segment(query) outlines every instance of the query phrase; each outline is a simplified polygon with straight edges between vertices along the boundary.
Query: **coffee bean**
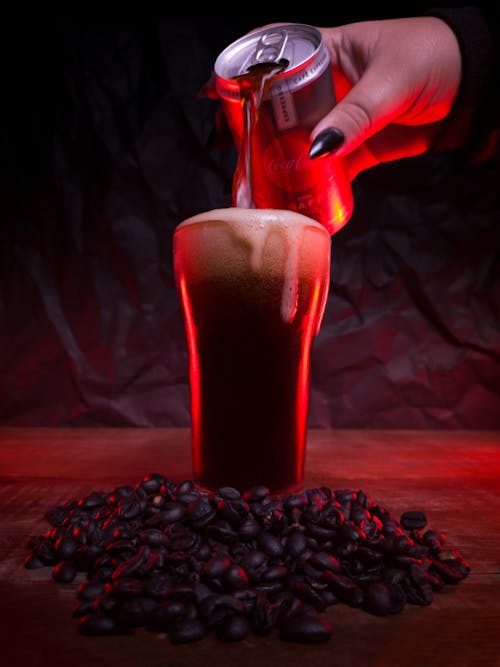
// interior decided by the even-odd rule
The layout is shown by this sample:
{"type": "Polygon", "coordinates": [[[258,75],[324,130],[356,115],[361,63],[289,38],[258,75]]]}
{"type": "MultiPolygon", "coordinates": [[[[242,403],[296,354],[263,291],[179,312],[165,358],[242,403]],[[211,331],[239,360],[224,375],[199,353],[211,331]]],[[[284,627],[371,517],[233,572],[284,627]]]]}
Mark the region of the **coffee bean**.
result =
{"type": "Polygon", "coordinates": [[[280,630],[281,638],[287,641],[303,643],[316,643],[326,641],[331,637],[333,632],[331,624],[325,618],[321,618],[314,614],[302,613],[298,612],[281,625],[280,630]]]}
{"type": "Polygon", "coordinates": [[[120,626],[116,618],[111,615],[102,613],[92,613],[82,618],[79,627],[81,632],[86,635],[97,636],[124,634],[129,631],[121,626],[120,626]]]}
{"type": "Polygon", "coordinates": [[[241,493],[236,489],[232,487],[222,487],[217,490],[217,495],[224,499],[229,500],[241,500],[241,493]]]}
{"type": "Polygon", "coordinates": [[[250,631],[250,624],[246,616],[242,614],[230,614],[219,622],[216,627],[216,632],[217,636],[221,641],[230,642],[240,641],[246,638],[250,631]]]}
{"type": "Polygon", "coordinates": [[[72,582],[75,578],[77,573],[77,569],[74,561],[60,561],[53,569],[53,578],[56,582],[61,583],[68,583],[72,582]]]}
{"type": "Polygon", "coordinates": [[[407,530],[420,530],[424,528],[427,524],[427,520],[426,516],[424,512],[418,511],[406,511],[401,515],[400,520],[401,525],[407,530]]]}
{"type": "Polygon", "coordinates": [[[146,628],[155,632],[169,632],[171,628],[185,618],[186,614],[186,607],[181,601],[175,600],[171,600],[164,603],[158,604],[156,608],[150,612],[146,620],[146,628]]]}
{"type": "Polygon", "coordinates": [[[233,564],[224,572],[223,579],[224,584],[226,588],[233,591],[236,590],[240,590],[244,589],[248,587],[248,578],[246,573],[244,569],[238,565],[233,564]]]}
{"type": "Polygon", "coordinates": [[[256,485],[247,490],[243,495],[243,499],[247,502],[259,502],[267,498],[269,494],[269,490],[266,486],[262,485],[256,485]]]}
{"type": "Polygon", "coordinates": [[[266,591],[260,591],[257,596],[253,610],[252,623],[252,628],[256,635],[265,635],[269,634],[276,624],[280,614],[280,608],[278,604],[273,604],[270,600],[266,591]]]}
{"type": "Polygon", "coordinates": [[[181,644],[190,643],[201,639],[206,635],[207,630],[203,622],[199,620],[186,620],[175,625],[172,629],[169,636],[172,643],[177,644],[181,644]]]}
{"type": "Polygon", "coordinates": [[[203,572],[208,578],[212,578],[220,577],[230,568],[232,564],[232,560],[229,556],[224,554],[224,555],[214,557],[205,563],[203,567],[203,572]]]}
{"type": "Polygon", "coordinates": [[[30,553],[25,557],[24,564],[25,569],[37,569],[46,567],[47,564],[43,561],[34,553],[30,553]]]}
{"type": "Polygon", "coordinates": [[[98,580],[80,584],[77,595],[82,600],[88,601],[92,601],[104,592],[104,583],[98,580]]]}
{"type": "Polygon", "coordinates": [[[58,560],[67,560],[73,558],[76,552],[80,545],[74,538],[66,536],[60,536],[55,543],[55,554],[58,560]]]}
{"type": "Polygon", "coordinates": [[[260,548],[263,552],[269,556],[276,558],[280,557],[283,552],[283,547],[280,539],[277,537],[265,531],[261,531],[257,537],[257,542],[260,548]]]}

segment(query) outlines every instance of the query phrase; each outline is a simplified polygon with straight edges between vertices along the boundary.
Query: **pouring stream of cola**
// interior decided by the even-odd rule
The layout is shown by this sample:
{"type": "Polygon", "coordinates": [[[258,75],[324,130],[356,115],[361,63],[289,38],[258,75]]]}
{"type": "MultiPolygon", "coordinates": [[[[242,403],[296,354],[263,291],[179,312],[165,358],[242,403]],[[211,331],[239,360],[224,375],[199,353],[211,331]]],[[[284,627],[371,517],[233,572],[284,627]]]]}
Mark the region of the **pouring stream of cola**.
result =
{"type": "Polygon", "coordinates": [[[243,133],[233,183],[234,200],[237,207],[248,208],[256,208],[253,196],[252,183],[252,143],[253,131],[257,122],[260,108],[273,82],[284,69],[288,66],[289,62],[283,55],[287,40],[287,32],[280,31],[262,36],[257,45],[251,63],[242,74],[232,77],[239,83],[243,116],[243,133]]]}

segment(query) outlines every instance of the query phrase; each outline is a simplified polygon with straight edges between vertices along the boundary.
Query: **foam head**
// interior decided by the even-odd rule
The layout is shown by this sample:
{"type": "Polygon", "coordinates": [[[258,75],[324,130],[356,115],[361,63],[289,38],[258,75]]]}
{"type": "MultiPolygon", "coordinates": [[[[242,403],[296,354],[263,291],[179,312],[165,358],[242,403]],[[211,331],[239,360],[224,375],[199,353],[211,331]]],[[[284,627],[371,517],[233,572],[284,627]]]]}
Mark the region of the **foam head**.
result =
{"type": "Polygon", "coordinates": [[[174,259],[176,263],[182,259],[183,268],[191,280],[201,280],[216,276],[236,277],[257,274],[262,277],[281,277],[283,282],[281,305],[282,315],[286,322],[291,320],[297,300],[300,283],[314,280],[320,275],[322,283],[329,273],[330,261],[331,236],[321,224],[308,217],[296,212],[271,209],[249,209],[232,207],[223,209],[216,209],[195,215],[185,220],[177,227],[174,242],[174,259]],[[182,235],[186,235],[186,243],[182,243],[182,235]]]}

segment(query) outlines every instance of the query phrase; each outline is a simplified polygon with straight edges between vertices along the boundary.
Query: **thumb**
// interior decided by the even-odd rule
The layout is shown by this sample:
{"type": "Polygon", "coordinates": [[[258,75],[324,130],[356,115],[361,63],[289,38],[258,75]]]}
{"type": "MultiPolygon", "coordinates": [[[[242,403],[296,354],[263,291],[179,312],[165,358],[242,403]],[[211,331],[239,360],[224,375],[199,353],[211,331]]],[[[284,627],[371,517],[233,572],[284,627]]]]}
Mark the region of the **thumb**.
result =
{"type": "Polygon", "coordinates": [[[338,157],[348,154],[403,112],[406,105],[406,90],[403,83],[399,84],[394,78],[388,77],[386,70],[373,64],[345,96],[315,127],[311,133],[312,142],[309,153],[309,158],[316,158],[333,152],[338,157]]]}

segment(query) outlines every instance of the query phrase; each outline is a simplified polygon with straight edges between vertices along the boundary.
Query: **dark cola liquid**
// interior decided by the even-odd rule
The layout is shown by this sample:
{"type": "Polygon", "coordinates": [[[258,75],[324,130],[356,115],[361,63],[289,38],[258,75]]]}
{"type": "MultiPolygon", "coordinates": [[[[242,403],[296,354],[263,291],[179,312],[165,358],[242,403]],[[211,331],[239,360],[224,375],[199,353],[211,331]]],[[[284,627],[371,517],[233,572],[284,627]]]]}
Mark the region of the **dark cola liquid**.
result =
{"type": "Polygon", "coordinates": [[[199,395],[200,423],[197,479],[202,485],[212,488],[228,485],[241,489],[263,483],[273,490],[296,489],[300,486],[303,472],[305,422],[301,411],[307,398],[308,384],[298,376],[303,344],[303,317],[292,324],[283,323],[272,304],[264,302],[268,291],[282,293],[282,281],[275,280],[275,284],[254,285],[255,300],[249,302],[235,285],[232,291],[209,280],[192,286],[191,296],[194,309],[204,311],[197,324],[197,340],[200,375],[199,395]]]}
{"type": "Polygon", "coordinates": [[[274,493],[301,488],[303,475],[309,391],[309,362],[312,341],[321,321],[329,280],[330,236],[322,227],[313,221],[297,224],[290,212],[280,212],[281,223],[273,222],[276,212],[233,209],[212,213],[212,220],[197,216],[197,222],[179,227],[174,236],[175,273],[185,317],[190,359],[193,476],[201,486],[211,489],[228,486],[244,489],[263,483],[274,493]]]}

